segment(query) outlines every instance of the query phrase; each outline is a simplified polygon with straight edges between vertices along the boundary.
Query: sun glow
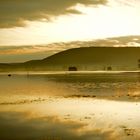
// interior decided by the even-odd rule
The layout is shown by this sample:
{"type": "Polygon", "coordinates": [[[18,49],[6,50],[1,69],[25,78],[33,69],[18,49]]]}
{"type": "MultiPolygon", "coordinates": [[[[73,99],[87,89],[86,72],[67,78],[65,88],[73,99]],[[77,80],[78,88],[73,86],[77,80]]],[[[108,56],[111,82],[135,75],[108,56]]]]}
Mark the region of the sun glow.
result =
{"type": "Polygon", "coordinates": [[[51,22],[43,21],[37,21],[31,22],[27,21],[27,26],[25,27],[19,27],[8,29],[1,29],[0,32],[1,35],[0,40],[0,44],[1,46],[6,45],[27,45],[46,44],[56,42],[62,42],[80,40],[88,40],[102,38],[118,36],[133,35],[139,35],[140,33],[140,27],[139,29],[140,21],[140,11],[138,6],[129,6],[121,3],[122,1],[117,2],[113,1],[112,1],[107,5],[95,7],[87,7],[79,5],[78,5],[74,8],[77,9],[83,13],[85,14],[75,15],[66,15],[60,16],[55,19],[51,22]]]}

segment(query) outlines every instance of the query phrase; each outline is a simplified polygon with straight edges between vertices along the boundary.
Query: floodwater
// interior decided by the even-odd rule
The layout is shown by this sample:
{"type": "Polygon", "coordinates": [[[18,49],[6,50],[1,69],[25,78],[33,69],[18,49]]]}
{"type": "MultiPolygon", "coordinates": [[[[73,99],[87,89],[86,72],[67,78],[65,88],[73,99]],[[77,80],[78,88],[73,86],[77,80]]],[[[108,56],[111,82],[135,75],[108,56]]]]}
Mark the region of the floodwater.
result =
{"type": "Polygon", "coordinates": [[[13,74],[10,77],[5,74],[0,74],[0,140],[119,140],[140,140],[140,73],[58,73],[54,74],[32,74],[28,75],[24,74],[13,74]]]}

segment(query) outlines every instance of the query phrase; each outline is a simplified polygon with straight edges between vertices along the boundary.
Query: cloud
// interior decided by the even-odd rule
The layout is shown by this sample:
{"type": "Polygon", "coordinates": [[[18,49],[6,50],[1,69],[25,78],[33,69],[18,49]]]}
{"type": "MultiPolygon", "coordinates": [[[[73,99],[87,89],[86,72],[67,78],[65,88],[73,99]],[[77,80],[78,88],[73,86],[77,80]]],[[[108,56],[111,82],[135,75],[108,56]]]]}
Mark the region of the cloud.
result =
{"type": "Polygon", "coordinates": [[[80,41],[66,42],[55,43],[44,45],[40,45],[22,46],[18,46],[4,47],[0,47],[0,53],[1,55],[6,54],[4,55],[15,54],[29,54],[34,53],[45,52],[43,51],[54,53],[68,49],[73,48],[86,47],[97,46],[101,47],[100,46],[119,47],[124,46],[140,46],[140,36],[124,36],[120,37],[117,37],[101,39],[94,40],[88,41],[80,41]]]}
{"type": "Polygon", "coordinates": [[[138,35],[133,35],[129,36],[124,36],[116,37],[101,39],[94,40],[88,41],[83,41],[71,42],[65,46],[71,46],[72,49],[72,46],[79,47],[89,47],[93,46],[102,47],[133,47],[131,46],[136,47],[140,47],[140,36],[138,35]]]}
{"type": "MultiPolygon", "coordinates": [[[[55,53],[66,49],[66,43],[52,43],[54,44],[42,45],[33,45],[29,46],[31,45],[27,46],[16,46],[4,47],[0,47],[0,55],[11,55],[20,54],[18,55],[25,54],[31,54],[43,52],[50,53],[55,53]]],[[[67,47],[71,48],[70,46],[67,47]]]]}
{"type": "Polygon", "coordinates": [[[130,7],[136,7],[138,3],[139,6],[140,2],[139,0],[124,0],[126,1],[122,0],[118,0],[117,3],[120,3],[118,4],[130,7]]]}
{"type": "Polygon", "coordinates": [[[7,28],[21,26],[25,26],[25,21],[33,21],[45,19],[50,20],[52,16],[53,17],[61,15],[70,14],[78,14],[81,12],[73,8],[76,4],[81,4],[86,6],[91,5],[95,5],[104,4],[108,1],[106,0],[0,0],[0,28],[7,28]]]}

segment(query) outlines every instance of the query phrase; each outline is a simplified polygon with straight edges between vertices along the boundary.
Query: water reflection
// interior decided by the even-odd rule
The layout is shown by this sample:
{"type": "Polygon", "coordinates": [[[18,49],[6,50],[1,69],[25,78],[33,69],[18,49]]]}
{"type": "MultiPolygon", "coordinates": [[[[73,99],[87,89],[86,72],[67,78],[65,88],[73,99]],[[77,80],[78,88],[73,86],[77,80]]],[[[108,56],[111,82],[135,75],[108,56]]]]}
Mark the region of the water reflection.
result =
{"type": "Polygon", "coordinates": [[[49,117],[50,116],[39,118],[32,118],[28,117],[28,114],[18,113],[9,113],[1,112],[0,115],[0,139],[5,140],[52,140],[89,140],[94,138],[95,140],[98,139],[104,139],[109,140],[107,139],[113,137],[113,131],[111,130],[103,130],[97,129],[90,131],[92,130],[86,130],[87,124],[71,121],[64,121],[60,120],[57,116],[49,117]]]}
{"type": "Polygon", "coordinates": [[[47,102],[38,104],[20,105],[16,105],[12,106],[8,105],[3,106],[3,108],[0,108],[0,139],[5,140],[35,140],[46,140],[51,139],[51,140],[55,139],[70,140],[94,140],[98,139],[105,140],[126,140],[124,139],[133,140],[131,139],[139,140],[140,136],[140,122],[139,118],[140,114],[140,103],[133,103],[110,101],[100,100],[96,100],[92,101],[91,99],[86,100],[82,99],[75,99],[77,100],[69,99],[58,99],[53,102],[47,102]]]}
{"type": "Polygon", "coordinates": [[[8,77],[7,75],[0,75],[0,140],[101,140],[134,140],[140,140],[140,105],[139,101],[140,97],[140,84],[139,80],[140,78],[138,73],[127,73],[105,74],[76,74],[72,73],[70,74],[37,75],[12,75],[12,77],[8,77]]]}

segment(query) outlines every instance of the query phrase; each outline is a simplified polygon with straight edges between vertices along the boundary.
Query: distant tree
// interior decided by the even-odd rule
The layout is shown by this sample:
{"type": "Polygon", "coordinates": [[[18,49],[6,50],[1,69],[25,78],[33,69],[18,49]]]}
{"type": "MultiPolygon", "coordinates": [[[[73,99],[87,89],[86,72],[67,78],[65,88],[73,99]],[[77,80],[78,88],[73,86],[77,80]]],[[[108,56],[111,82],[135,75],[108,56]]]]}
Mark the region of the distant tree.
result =
{"type": "Polygon", "coordinates": [[[110,66],[108,67],[107,68],[108,71],[112,70],[112,67],[110,66]]]}

